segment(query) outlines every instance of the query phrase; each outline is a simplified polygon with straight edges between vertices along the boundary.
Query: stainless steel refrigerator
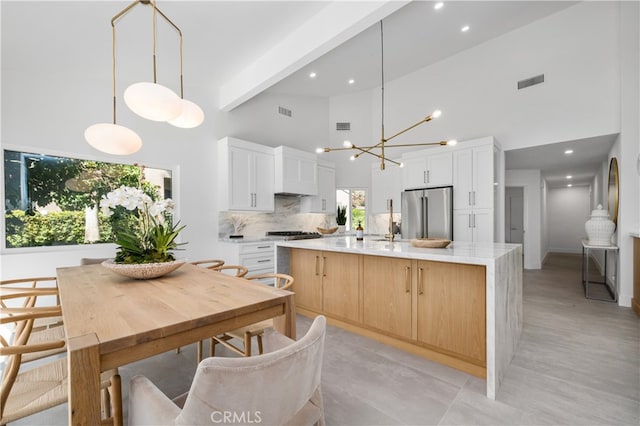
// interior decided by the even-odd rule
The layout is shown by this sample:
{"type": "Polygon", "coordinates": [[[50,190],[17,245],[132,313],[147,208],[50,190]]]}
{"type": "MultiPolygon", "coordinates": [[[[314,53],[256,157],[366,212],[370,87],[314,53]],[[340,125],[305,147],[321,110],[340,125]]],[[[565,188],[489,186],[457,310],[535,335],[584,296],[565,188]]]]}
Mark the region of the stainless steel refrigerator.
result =
{"type": "Polygon", "coordinates": [[[413,190],[407,190],[402,193],[401,220],[401,230],[402,238],[406,239],[431,237],[434,238],[446,238],[453,241],[453,187],[449,186],[445,187],[413,190]]]}

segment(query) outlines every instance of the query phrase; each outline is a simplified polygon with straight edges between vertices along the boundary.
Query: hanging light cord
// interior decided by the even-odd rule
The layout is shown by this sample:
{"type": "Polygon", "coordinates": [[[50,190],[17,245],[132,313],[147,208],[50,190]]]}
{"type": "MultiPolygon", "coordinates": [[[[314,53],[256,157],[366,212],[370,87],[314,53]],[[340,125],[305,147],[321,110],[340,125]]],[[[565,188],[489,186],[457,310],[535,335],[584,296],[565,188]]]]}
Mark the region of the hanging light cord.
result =
{"type": "Polygon", "coordinates": [[[151,4],[153,11],[152,17],[153,39],[153,82],[157,84],[156,44],[157,46],[157,18],[156,13],[163,17],[166,22],[167,22],[175,29],[179,36],[179,53],[180,75],[180,98],[184,100],[183,77],[183,38],[181,30],[159,9],[157,8],[155,0],[136,0],[118,13],[111,19],[112,33],[112,76],[113,98],[113,124],[116,124],[116,37],[115,26],[116,22],[130,11],[134,7],[139,3],[146,4],[151,4]]]}

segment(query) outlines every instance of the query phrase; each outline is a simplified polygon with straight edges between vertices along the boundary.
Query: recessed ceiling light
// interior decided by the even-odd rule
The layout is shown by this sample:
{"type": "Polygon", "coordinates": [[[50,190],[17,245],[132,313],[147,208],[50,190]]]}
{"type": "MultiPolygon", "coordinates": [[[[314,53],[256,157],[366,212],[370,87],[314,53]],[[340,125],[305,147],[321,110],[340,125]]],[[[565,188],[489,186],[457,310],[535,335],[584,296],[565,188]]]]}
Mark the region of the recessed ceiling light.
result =
{"type": "Polygon", "coordinates": [[[567,187],[572,187],[572,184],[568,184],[567,187]]]}
{"type": "Polygon", "coordinates": [[[573,153],[573,150],[572,149],[568,149],[567,151],[566,149],[564,153],[568,155],[573,153]]]}
{"type": "Polygon", "coordinates": [[[567,174],[566,179],[572,179],[572,175],[568,175],[567,174]]]}
{"type": "Polygon", "coordinates": [[[318,75],[314,72],[311,72],[309,75],[310,78],[314,78],[318,75]]]}
{"type": "Polygon", "coordinates": [[[354,84],[355,82],[355,80],[353,79],[351,79],[347,82],[350,84],[354,84]]]}
{"type": "Polygon", "coordinates": [[[466,32],[471,28],[467,25],[466,25],[461,28],[461,32],[466,32]]]}
{"type": "Polygon", "coordinates": [[[442,2],[438,2],[434,5],[434,9],[437,10],[441,9],[444,5],[444,3],[442,2]]]}

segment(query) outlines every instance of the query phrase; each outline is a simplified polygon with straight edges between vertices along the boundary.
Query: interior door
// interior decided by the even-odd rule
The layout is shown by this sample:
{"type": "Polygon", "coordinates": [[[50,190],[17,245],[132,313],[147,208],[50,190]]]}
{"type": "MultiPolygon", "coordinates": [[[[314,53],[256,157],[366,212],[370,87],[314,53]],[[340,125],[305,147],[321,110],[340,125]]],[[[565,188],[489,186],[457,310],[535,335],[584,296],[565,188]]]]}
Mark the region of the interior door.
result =
{"type": "Polygon", "coordinates": [[[523,244],[524,240],[524,205],[523,188],[519,187],[517,188],[506,188],[505,194],[506,196],[506,220],[508,228],[506,230],[506,242],[513,243],[523,244]]]}

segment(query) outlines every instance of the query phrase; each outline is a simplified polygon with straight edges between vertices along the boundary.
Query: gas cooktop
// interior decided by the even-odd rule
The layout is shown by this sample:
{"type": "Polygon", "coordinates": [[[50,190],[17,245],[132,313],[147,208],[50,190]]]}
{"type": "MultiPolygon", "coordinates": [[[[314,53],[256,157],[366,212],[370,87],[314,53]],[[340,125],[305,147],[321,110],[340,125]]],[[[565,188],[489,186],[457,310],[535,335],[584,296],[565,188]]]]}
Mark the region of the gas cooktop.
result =
{"type": "Polygon", "coordinates": [[[321,238],[321,234],[317,232],[292,231],[291,231],[270,231],[266,233],[266,236],[282,236],[286,240],[310,239],[317,238],[321,238]]]}

